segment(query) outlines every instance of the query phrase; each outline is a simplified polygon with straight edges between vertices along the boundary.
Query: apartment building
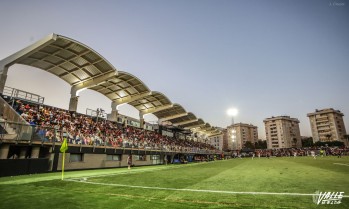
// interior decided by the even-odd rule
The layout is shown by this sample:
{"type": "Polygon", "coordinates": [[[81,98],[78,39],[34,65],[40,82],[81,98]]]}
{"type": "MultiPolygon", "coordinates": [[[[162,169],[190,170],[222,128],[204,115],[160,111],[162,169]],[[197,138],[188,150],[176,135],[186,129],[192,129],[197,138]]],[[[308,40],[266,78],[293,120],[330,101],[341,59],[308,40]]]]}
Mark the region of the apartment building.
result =
{"type": "Polygon", "coordinates": [[[318,141],[324,142],[329,141],[335,141],[335,140],[344,142],[347,146],[348,145],[348,141],[346,139],[346,132],[345,125],[343,119],[344,114],[339,111],[340,110],[335,110],[332,108],[329,108],[320,110],[316,109],[314,113],[308,113],[307,116],[309,117],[312,134],[313,139],[314,143],[318,141]]]}
{"type": "Polygon", "coordinates": [[[229,146],[230,144],[230,149],[234,150],[238,150],[244,148],[245,143],[249,141],[253,144],[258,140],[258,135],[257,126],[250,124],[241,123],[237,123],[227,127],[228,145],[229,146]]]}
{"type": "Polygon", "coordinates": [[[223,150],[223,134],[221,134],[217,135],[208,137],[209,141],[209,144],[213,146],[217,149],[219,150],[223,150]]]}
{"type": "Polygon", "coordinates": [[[299,120],[295,118],[291,118],[290,116],[279,116],[275,117],[267,118],[263,121],[265,125],[266,138],[267,142],[267,148],[269,149],[286,148],[297,147],[301,147],[301,139],[299,125],[299,120]]]}
{"type": "Polygon", "coordinates": [[[231,143],[230,146],[229,147],[228,139],[228,132],[226,128],[222,130],[223,144],[223,150],[225,151],[231,148],[228,148],[231,147],[231,143]]]}

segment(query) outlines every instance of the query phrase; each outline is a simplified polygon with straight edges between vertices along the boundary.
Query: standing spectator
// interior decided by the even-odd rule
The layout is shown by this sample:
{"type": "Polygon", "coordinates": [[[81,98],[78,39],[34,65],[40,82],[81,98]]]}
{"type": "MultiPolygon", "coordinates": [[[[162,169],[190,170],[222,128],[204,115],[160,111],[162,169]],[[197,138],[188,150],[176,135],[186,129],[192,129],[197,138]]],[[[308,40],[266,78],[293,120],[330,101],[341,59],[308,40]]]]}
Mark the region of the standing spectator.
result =
{"type": "Polygon", "coordinates": [[[164,155],[164,160],[166,166],[168,164],[167,155],[164,155]]]}
{"type": "Polygon", "coordinates": [[[312,150],[311,152],[311,156],[315,159],[316,159],[315,151],[312,150]]]}
{"type": "Polygon", "coordinates": [[[132,163],[132,155],[129,155],[127,159],[128,167],[129,171],[131,169],[132,163]]]}

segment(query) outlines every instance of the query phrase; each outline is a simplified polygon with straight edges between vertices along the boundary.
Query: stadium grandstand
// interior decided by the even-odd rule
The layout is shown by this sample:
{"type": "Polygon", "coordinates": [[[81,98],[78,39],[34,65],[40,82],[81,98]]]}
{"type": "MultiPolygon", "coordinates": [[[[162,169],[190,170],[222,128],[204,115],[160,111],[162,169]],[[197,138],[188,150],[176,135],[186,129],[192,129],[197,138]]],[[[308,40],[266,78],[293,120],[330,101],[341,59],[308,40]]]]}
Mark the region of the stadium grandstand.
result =
{"type": "Polygon", "coordinates": [[[140,79],[129,73],[117,70],[114,66],[99,54],[87,46],[75,40],[56,34],[51,34],[35,43],[15,53],[0,61],[0,106],[0,159],[6,159],[0,166],[8,168],[1,175],[11,175],[57,171],[61,169],[62,155],[59,151],[63,139],[67,139],[68,145],[66,164],[66,170],[118,167],[127,166],[127,156],[133,154],[135,165],[148,165],[169,163],[182,163],[222,158],[222,152],[207,144],[205,138],[222,134],[220,130],[187,111],[180,104],[172,103],[170,99],[160,92],[150,90],[140,79]],[[62,79],[71,86],[71,96],[68,110],[46,105],[43,97],[34,93],[6,86],[7,72],[13,64],[20,64],[34,67],[52,74],[62,79]],[[95,90],[110,99],[112,110],[109,114],[101,109],[87,111],[83,114],[77,112],[79,93],[86,89],[95,90]],[[140,119],[135,119],[118,113],[117,105],[128,104],[138,109],[140,119]],[[142,117],[147,114],[153,114],[159,119],[159,123],[155,124],[146,123],[142,117]]]}

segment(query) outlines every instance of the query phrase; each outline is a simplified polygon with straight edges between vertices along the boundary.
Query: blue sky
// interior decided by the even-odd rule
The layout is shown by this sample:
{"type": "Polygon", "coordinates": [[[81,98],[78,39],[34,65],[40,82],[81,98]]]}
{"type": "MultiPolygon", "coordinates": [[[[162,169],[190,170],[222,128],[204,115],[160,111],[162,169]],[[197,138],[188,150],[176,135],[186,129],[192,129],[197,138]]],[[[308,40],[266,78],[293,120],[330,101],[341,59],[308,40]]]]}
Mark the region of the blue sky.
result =
{"type": "MultiPolygon", "coordinates": [[[[13,0],[0,2],[0,60],[51,33],[56,33],[69,37],[85,44],[98,52],[114,65],[117,69],[128,72],[138,77],[152,90],[159,91],[167,95],[172,102],[181,104],[184,108],[214,126],[226,127],[231,121],[226,114],[227,108],[234,107],[239,108],[239,115],[235,118],[235,122],[251,123],[258,126],[260,138],[265,138],[263,119],[273,116],[288,115],[300,119],[301,135],[310,136],[310,125],[306,114],[318,109],[331,107],[343,111],[347,130],[349,122],[349,3],[345,1],[324,1],[318,0],[270,1],[198,0],[168,1],[164,0],[112,1],[38,1],[13,0]]],[[[63,81],[43,71],[25,66],[15,65],[10,68],[6,85],[43,95],[47,104],[67,108],[70,96],[70,86],[63,81]]],[[[80,94],[78,112],[85,112],[86,108],[94,109],[101,107],[110,112],[110,101],[100,94],[87,90],[80,94]]],[[[134,109],[124,106],[119,108],[122,114],[138,117],[138,113],[134,109]]],[[[154,122],[155,117],[147,116],[146,120],[154,122]]]]}

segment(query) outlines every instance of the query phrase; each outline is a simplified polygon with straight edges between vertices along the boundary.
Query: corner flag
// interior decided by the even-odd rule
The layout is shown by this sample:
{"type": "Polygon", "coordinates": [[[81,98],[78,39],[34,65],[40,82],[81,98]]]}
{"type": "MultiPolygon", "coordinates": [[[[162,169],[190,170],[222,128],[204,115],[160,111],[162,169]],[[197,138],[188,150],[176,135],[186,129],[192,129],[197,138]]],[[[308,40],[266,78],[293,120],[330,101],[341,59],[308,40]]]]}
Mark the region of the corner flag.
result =
{"type": "Polygon", "coordinates": [[[60,148],[60,152],[63,152],[63,154],[66,150],[67,152],[68,147],[67,143],[67,139],[65,138],[60,148]]]}
{"type": "Polygon", "coordinates": [[[60,148],[60,152],[64,153],[63,154],[62,167],[62,181],[64,178],[64,167],[65,157],[65,153],[68,149],[67,140],[68,139],[64,138],[63,142],[60,148]]]}

